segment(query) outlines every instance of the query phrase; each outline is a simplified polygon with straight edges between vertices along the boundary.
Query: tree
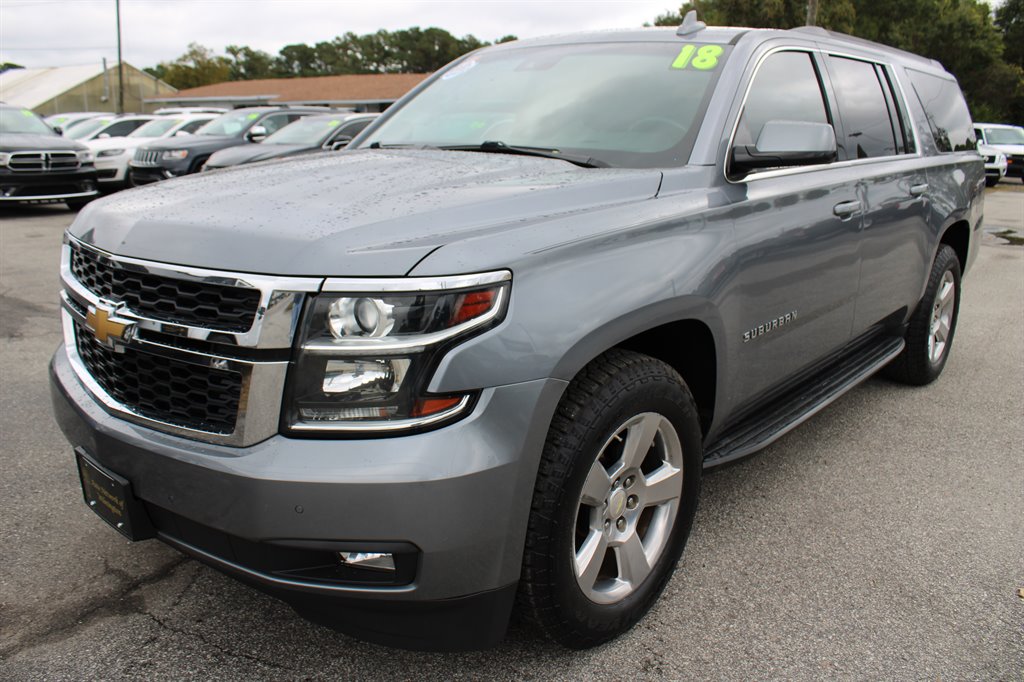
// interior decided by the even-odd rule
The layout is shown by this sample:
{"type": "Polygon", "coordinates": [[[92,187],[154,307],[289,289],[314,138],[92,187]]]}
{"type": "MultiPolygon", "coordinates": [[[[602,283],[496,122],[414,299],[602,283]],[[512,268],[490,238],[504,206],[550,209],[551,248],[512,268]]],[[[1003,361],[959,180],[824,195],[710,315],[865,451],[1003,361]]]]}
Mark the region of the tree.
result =
{"type": "Polygon", "coordinates": [[[1024,69],[1024,0],[1005,0],[1002,5],[998,7],[995,13],[995,23],[1002,32],[1004,45],[1004,59],[1008,63],[1024,69]]]}
{"type": "Polygon", "coordinates": [[[172,62],[162,62],[147,71],[176,88],[189,88],[231,80],[231,61],[227,57],[215,55],[212,50],[196,43],[190,43],[186,52],[172,62]]]}
{"type": "Polygon", "coordinates": [[[230,75],[230,80],[252,80],[274,77],[274,58],[269,54],[260,50],[255,50],[247,46],[228,45],[225,50],[231,58],[230,75]]]}

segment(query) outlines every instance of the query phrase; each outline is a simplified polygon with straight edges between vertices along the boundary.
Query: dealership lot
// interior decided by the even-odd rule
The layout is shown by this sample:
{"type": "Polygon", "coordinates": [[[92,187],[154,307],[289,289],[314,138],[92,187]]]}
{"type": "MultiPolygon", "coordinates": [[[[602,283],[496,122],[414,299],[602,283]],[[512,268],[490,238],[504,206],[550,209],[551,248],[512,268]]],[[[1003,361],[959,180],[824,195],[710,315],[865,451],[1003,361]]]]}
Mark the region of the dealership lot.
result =
{"type": "MultiPolygon", "coordinates": [[[[988,234],[966,286],[955,350],[941,380],[921,390],[873,379],[761,454],[707,476],[695,529],[682,564],[654,611],[627,636],[593,651],[571,652],[549,645],[518,625],[494,652],[448,655],[399,652],[356,641],[298,619],[288,608],[153,541],[129,546],[84,507],[70,450],[51,418],[45,366],[58,341],[56,265],[61,232],[73,217],[60,205],[9,210],[0,215],[0,541],[5,550],[0,569],[0,677],[11,679],[152,678],[170,679],[337,678],[701,678],[714,679],[860,677],[1017,679],[1024,670],[1024,602],[1016,593],[1024,584],[1024,499],[1020,460],[1024,447],[1024,248],[988,234]]],[[[987,193],[987,230],[1024,232],[1024,185],[1012,180],[987,193]]]]}

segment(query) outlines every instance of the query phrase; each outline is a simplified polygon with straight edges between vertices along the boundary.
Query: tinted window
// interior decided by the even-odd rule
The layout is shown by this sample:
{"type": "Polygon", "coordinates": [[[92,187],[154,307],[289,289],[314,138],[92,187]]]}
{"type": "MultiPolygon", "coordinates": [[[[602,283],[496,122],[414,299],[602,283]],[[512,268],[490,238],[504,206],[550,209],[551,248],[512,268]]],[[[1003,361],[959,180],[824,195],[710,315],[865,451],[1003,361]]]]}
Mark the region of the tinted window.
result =
{"type": "Polygon", "coordinates": [[[131,120],[125,121],[115,122],[101,132],[112,137],[119,137],[126,136],[146,122],[145,120],[131,120]]]}
{"type": "Polygon", "coordinates": [[[961,92],[955,81],[908,69],[911,82],[924,110],[937,147],[942,152],[973,150],[976,145],[973,126],[968,109],[961,92]]]}
{"type": "Polygon", "coordinates": [[[187,123],[178,130],[183,132],[193,133],[199,128],[206,124],[209,121],[206,119],[199,119],[187,123]]]}
{"type": "Polygon", "coordinates": [[[296,118],[287,114],[278,114],[274,115],[268,116],[259,122],[266,130],[268,135],[282,128],[296,118]]]}
{"type": "Polygon", "coordinates": [[[761,64],[750,89],[733,144],[754,145],[765,123],[772,120],[797,121],[821,123],[829,123],[818,77],[810,55],[804,52],[780,52],[770,56],[761,64]]]}
{"type": "Polygon", "coordinates": [[[896,155],[897,147],[889,107],[874,64],[845,58],[831,57],[829,63],[841,118],[845,132],[847,157],[858,159],[896,155]]]}
{"type": "Polygon", "coordinates": [[[372,119],[365,120],[359,121],[349,124],[348,124],[341,129],[338,134],[351,137],[354,137],[369,125],[372,121],[372,119]]]}

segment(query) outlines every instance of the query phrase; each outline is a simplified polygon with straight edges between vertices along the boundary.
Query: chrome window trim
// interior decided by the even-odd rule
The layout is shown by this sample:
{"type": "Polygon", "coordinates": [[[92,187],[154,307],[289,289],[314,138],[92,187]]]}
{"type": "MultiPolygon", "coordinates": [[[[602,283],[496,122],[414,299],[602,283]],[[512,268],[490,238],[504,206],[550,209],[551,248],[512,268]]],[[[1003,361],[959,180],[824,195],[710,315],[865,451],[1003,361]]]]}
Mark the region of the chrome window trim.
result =
{"type": "Polygon", "coordinates": [[[903,86],[896,68],[892,63],[827,49],[794,44],[777,46],[768,50],[759,57],[746,87],[734,120],[721,165],[722,176],[728,184],[737,185],[760,180],[820,171],[826,169],[837,168],[899,160],[918,159],[923,157],[917,130],[903,86]],[[914,136],[915,152],[863,159],[856,159],[829,163],[761,171],[753,171],[739,180],[730,179],[727,170],[728,162],[738,128],[738,124],[746,105],[750,90],[764,61],[774,54],[786,51],[794,51],[823,56],[832,55],[849,58],[889,67],[896,81],[905,105],[914,136]]]}
{"type": "Polygon", "coordinates": [[[66,289],[84,306],[101,304],[101,299],[78,281],[71,270],[71,245],[83,249],[115,262],[127,270],[188,281],[223,286],[254,289],[260,291],[260,299],[251,328],[244,332],[234,332],[155,319],[126,308],[121,311],[122,316],[133,320],[143,329],[197,340],[255,349],[290,348],[298,323],[305,295],[318,291],[324,279],[313,277],[277,277],[165,264],[115,255],[81,241],[66,233],[62,253],[60,269],[62,281],[66,289]]]}
{"type": "Polygon", "coordinates": [[[364,278],[329,278],[324,281],[321,291],[333,293],[384,293],[407,292],[442,291],[476,287],[508,281],[512,280],[512,274],[508,269],[488,272],[448,276],[428,277],[364,278]]]}
{"type": "Polygon", "coordinates": [[[333,339],[329,341],[305,341],[302,346],[303,351],[315,354],[345,355],[374,353],[379,354],[386,354],[420,352],[429,346],[437,344],[481,326],[485,325],[501,314],[505,307],[505,303],[508,297],[509,286],[499,288],[494,304],[485,314],[445,330],[428,334],[413,335],[408,337],[392,337],[333,339]]]}
{"type": "Polygon", "coordinates": [[[456,405],[451,408],[430,416],[401,420],[385,421],[379,420],[360,422],[347,422],[343,421],[327,422],[314,422],[298,421],[290,424],[289,430],[309,433],[318,432],[341,433],[390,433],[409,430],[428,426],[446,420],[459,414],[470,404],[471,397],[465,394],[456,405]]]}
{"type": "MultiPolygon", "coordinates": [[[[107,412],[131,422],[167,433],[213,444],[242,447],[257,443],[278,433],[285,381],[288,367],[288,362],[252,362],[230,358],[213,357],[187,351],[176,353],[175,359],[240,373],[242,381],[234,432],[227,434],[205,431],[179,425],[145,416],[118,401],[104,390],[87,369],[77,350],[75,324],[85,328],[85,318],[64,295],[62,299],[61,321],[63,330],[65,351],[72,369],[84,387],[107,412]]],[[[133,342],[130,347],[145,351],[144,345],[133,342]]]]}

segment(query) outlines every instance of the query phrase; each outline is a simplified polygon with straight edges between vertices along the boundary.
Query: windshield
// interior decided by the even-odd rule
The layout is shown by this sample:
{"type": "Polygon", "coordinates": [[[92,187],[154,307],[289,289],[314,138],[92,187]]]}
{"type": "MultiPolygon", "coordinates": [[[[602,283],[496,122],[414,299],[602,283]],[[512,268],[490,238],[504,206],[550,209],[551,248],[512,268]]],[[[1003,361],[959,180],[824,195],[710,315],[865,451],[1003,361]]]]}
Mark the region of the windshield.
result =
{"type": "Polygon", "coordinates": [[[360,146],[379,145],[476,146],[496,140],[510,146],[535,147],[588,157],[619,167],[650,167],[679,165],[686,162],[708,98],[731,46],[650,42],[566,45],[486,51],[469,57],[442,75],[383,124],[360,146]]]}
{"type": "Polygon", "coordinates": [[[74,139],[82,139],[105,127],[110,123],[112,119],[106,118],[98,118],[94,119],[89,119],[77,125],[71,127],[65,132],[65,136],[74,139]]]}
{"type": "Polygon", "coordinates": [[[1015,128],[989,128],[985,129],[985,136],[989,144],[1024,144],[1024,128],[1017,127],[1015,128]]]}
{"type": "Polygon", "coordinates": [[[0,133],[22,133],[46,135],[55,135],[57,134],[29,109],[0,108],[0,133]]]}
{"type": "Polygon", "coordinates": [[[314,146],[322,143],[343,121],[339,118],[304,117],[288,125],[264,139],[261,144],[297,144],[314,146]]]}
{"type": "Polygon", "coordinates": [[[248,113],[244,112],[229,112],[214,119],[201,128],[197,130],[195,134],[200,135],[223,136],[238,136],[243,133],[260,117],[261,113],[255,112],[248,113]]]}
{"type": "Polygon", "coordinates": [[[166,119],[156,119],[141,126],[126,136],[137,138],[153,138],[160,137],[173,128],[182,123],[182,119],[174,119],[168,118],[166,119]]]}

